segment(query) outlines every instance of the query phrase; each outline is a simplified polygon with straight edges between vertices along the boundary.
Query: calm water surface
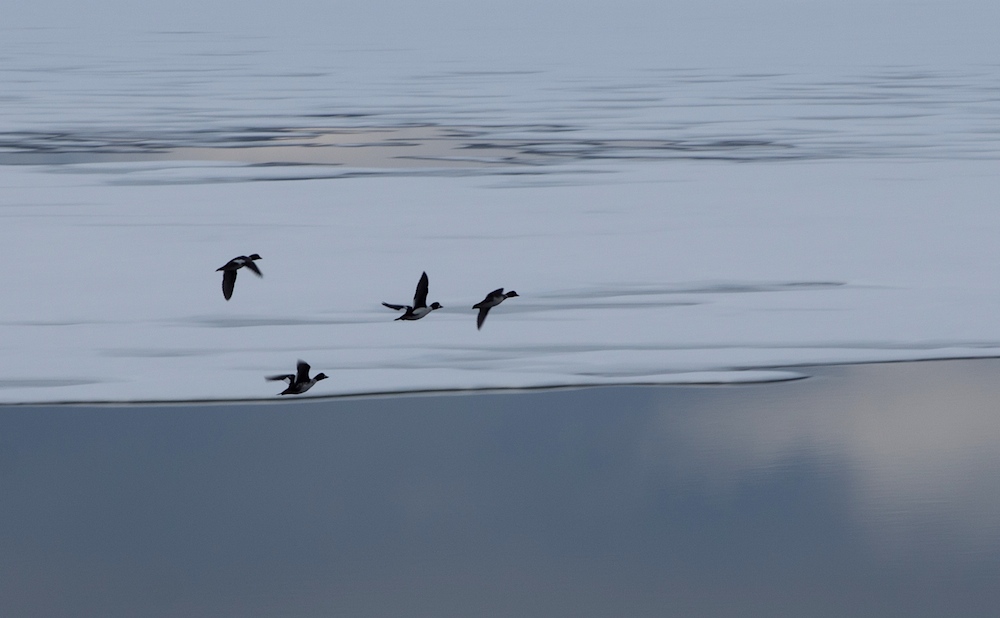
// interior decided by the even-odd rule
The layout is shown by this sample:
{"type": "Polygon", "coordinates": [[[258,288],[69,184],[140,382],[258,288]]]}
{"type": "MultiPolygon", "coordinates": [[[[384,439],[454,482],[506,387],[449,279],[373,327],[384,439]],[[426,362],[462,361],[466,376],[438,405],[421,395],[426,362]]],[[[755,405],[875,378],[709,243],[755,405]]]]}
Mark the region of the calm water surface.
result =
{"type": "Polygon", "coordinates": [[[793,383],[734,387],[606,388],[544,392],[190,407],[0,407],[0,604],[10,616],[383,616],[387,615],[492,616],[996,616],[1000,601],[1000,404],[1000,361],[952,361],[812,369],[813,378],[793,383]]]}

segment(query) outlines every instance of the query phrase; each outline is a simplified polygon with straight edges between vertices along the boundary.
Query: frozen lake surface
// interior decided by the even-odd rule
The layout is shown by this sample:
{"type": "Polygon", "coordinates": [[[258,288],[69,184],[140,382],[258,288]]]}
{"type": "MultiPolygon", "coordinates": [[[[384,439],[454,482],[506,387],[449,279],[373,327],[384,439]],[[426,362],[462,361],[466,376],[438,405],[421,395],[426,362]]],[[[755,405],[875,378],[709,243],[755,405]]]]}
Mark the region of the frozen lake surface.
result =
{"type": "Polygon", "coordinates": [[[778,368],[806,364],[987,356],[1000,354],[1000,326],[996,325],[1000,176],[1000,58],[987,16],[999,11],[992,3],[842,3],[836,8],[774,1],[748,12],[735,3],[588,5],[567,21],[564,2],[486,17],[474,10],[434,2],[418,15],[399,2],[391,12],[295,3],[281,10],[226,11],[225,2],[146,15],[109,0],[97,4],[120,17],[109,30],[99,9],[85,14],[18,7],[5,21],[0,45],[0,239],[6,266],[0,278],[0,402],[183,401],[269,398],[279,390],[263,376],[290,371],[299,357],[332,376],[309,393],[321,396],[432,390],[598,384],[743,382],[795,379],[800,373],[778,368]],[[400,323],[380,302],[406,303],[422,271],[430,275],[430,299],[446,307],[417,323],[400,323]],[[240,275],[232,301],[223,301],[217,268],[236,255],[260,253],[263,279],[240,275]],[[501,285],[522,295],[494,309],[480,332],[471,305],[501,285]],[[892,34],[869,25],[892,16],[892,34]]]}

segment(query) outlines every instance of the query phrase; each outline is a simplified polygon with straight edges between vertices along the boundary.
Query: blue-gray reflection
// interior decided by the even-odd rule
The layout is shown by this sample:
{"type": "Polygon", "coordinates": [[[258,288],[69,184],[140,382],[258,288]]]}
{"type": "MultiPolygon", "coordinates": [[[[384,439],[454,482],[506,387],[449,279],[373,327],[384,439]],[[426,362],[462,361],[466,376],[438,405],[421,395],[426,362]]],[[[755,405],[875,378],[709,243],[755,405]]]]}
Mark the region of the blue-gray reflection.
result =
{"type": "Polygon", "coordinates": [[[155,616],[497,615],[502,616],[695,616],[992,615],[1000,604],[1000,482],[998,478],[997,361],[974,361],[824,369],[815,379],[785,384],[712,388],[604,388],[551,392],[192,407],[104,408],[0,408],[0,598],[6,615],[155,616]]]}

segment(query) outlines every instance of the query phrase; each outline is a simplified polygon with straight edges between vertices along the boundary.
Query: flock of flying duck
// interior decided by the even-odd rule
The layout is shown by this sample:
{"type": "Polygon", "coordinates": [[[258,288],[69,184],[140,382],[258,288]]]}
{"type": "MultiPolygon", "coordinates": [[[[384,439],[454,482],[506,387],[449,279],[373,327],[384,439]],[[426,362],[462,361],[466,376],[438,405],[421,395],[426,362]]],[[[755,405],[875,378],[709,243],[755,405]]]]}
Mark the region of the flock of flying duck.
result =
{"type": "MultiPolygon", "coordinates": [[[[405,311],[394,321],[405,320],[410,321],[422,319],[434,310],[444,308],[437,301],[427,305],[427,297],[429,290],[429,279],[424,271],[417,285],[412,305],[399,305],[382,302],[383,306],[398,311],[405,311]]],[[[330,377],[321,372],[310,378],[310,365],[304,361],[298,360],[296,374],[284,374],[265,377],[269,381],[286,381],[289,386],[279,395],[291,395],[305,393],[319,381],[330,377]]],[[[227,301],[232,297],[238,271],[244,266],[260,278],[263,274],[254,262],[262,257],[255,253],[248,256],[238,256],[216,270],[223,272],[222,288],[224,297],[227,301]]],[[[490,309],[498,305],[506,299],[519,296],[514,290],[504,293],[504,288],[499,288],[486,295],[485,299],[471,307],[478,310],[477,329],[481,329],[490,309]]]]}

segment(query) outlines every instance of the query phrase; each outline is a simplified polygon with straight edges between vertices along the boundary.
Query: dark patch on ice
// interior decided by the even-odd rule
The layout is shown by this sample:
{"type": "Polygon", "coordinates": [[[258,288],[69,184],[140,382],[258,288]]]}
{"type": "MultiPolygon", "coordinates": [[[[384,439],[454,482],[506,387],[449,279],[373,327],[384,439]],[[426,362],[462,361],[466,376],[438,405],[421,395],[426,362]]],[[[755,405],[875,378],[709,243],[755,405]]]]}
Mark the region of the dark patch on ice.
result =
{"type": "MultiPolygon", "coordinates": [[[[543,170],[500,171],[496,168],[485,168],[467,167],[465,168],[435,168],[357,169],[349,171],[292,175],[288,174],[268,176],[241,176],[243,175],[178,178],[132,178],[112,179],[107,183],[116,186],[156,186],[218,184],[252,182],[270,182],[320,180],[344,180],[360,178],[415,178],[438,177],[442,178],[484,176],[528,175],[537,176],[568,172],[554,168],[543,170]]],[[[570,170],[573,174],[592,173],[588,171],[570,170]]],[[[287,168],[288,166],[276,163],[272,168],[287,168]]],[[[313,168],[334,167],[314,165],[313,168]]],[[[310,167],[308,164],[300,167],[310,167]]]]}
{"type": "Polygon", "coordinates": [[[532,75],[543,74],[545,71],[537,70],[458,70],[454,71],[448,71],[443,74],[447,75],[460,76],[460,77],[469,76],[481,76],[488,77],[522,75],[532,75]]]}
{"type": "Polygon", "coordinates": [[[806,281],[796,282],[786,282],[751,284],[729,283],[712,284],[701,287],[694,287],[689,290],[680,290],[685,292],[708,293],[746,293],[807,290],[828,289],[846,286],[847,282],[829,281],[806,281]]]}
{"type": "Polygon", "coordinates": [[[542,304],[526,302],[519,303],[513,306],[504,308],[502,314],[517,314],[547,312],[566,312],[578,310],[613,309],[638,309],[699,306],[705,303],[695,301],[661,300],[663,301],[646,300],[615,302],[601,301],[590,301],[582,298],[570,305],[564,303],[556,304],[542,304]]]}
{"type": "Polygon", "coordinates": [[[54,321],[26,321],[0,322],[0,324],[19,326],[44,327],[53,327],[76,326],[104,324],[108,324],[111,322],[97,321],[66,321],[62,320],[54,321]]]}
{"type": "Polygon", "coordinates": [[[818,290],[839,288],[847,285],[847,282],[829,281],[792,281],[790,282],[756,283],[744,283],[732,282],[681,284],[669,286],[653,286],[639,285],[628,287],[615,287],[611,286],[598,288],[562,291],[538,294],[538,298],[608,298],[630,296],[650,296],[680,294],[729,294],[818,290]]]}
{"type": "Polygon", "coordinates": [[[213,328],[243,328],[277,326],[305,326],[373,323],[377,321],[373,319],[317,319],[282,317],[264,317],[252,318],[230,317],[206,317],[204,318],[192,318],[183,322],[187,324],[193,324],[213,328]]]}
{"type": "Polygon", "coordinates": [[[234,168],[234,169],[257,168],[284,168],[289,167],[293,168],[302,167],[342,167],[343,163],[324,163],[320,164],[308,162],[265,162],[261,163],[247,163],[234,168]]]}
{"type": "Polygon", "coordinates": [[[695,370],[671,371],[656,371],[644,370],[640,371],[574,372],[573,375],[585,378],[601,378],[617,380],[628,379],[629,384],[640,385],[644,383],[653,384],[664,384],[663,377],[674,376],[680,377],[689,376],[689,380],[680,380],[675,384],[706,385],[741,385],[777,383],[802,380],[811,377],[805,374],[788,371],[779,371],[768,369],[745,369],[724,368],[704,371],[695,370]],[[752,372],[756,374],[752,380],[725,380],[722,375],[739,376],[745,373],[752,372]],[[719,374],[715,380],[707,378],[706,373],[719,374]]]}
{"type": "Polygon", "coordinates": [[[348,113],[321,113],[305,114],[301,117],[308,118],[321,118],[328,119],[332,118],[343,119],[347,119],[364,118],[373,116],[375,114],[361,113],[348,113]]]}
{"type": "Polygon", "coordinates": [[[101,353],[106,357],[125,358],[163,358],[186,357],[211,356],[219,353],[219,349],[164,349],[148,348],[140,349],[113,349],[105,350],[101,353]]]}
{"type": "Polygon", "coordinates": [[[0,389],[27,388],[43,388],[58,387],[79,386],[97,384],[103,383],[105,381],[90,379],[57,379],[40,378],[36,379],[0,379],[0,389]]]}

